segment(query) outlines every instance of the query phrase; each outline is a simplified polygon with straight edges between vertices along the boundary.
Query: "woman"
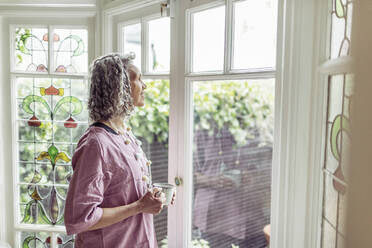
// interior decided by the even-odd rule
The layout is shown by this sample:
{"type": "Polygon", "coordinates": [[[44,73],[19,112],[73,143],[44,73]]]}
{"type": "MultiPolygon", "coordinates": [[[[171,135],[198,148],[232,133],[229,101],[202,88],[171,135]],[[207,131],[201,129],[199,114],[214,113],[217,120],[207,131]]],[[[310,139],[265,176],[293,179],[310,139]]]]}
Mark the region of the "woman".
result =
{"type": "MultiPolygon", "coordinates": [[[[95,60],[91,67],[91,81],[88,105],[90,118],[94,122],[81,138],[75,151],[72,161],[74,173],[70,183],[65,206],[65,224],[68,235],[77,234],[74,247],[131,247],[152,248],[157,246],[153,223],[153,214],[158,214],[162,209],[162,201],[156,189],[152,191],[149,190],[149,168],[151,161],[147,160],[138,141],[124,124],[124,119],[130,115],[134,108],[144,106],[144,91],[147,87],[141,79],[141,73],[131,62],[131,56],[124,57],[118,54],[110,54],[95,60]]],[[[173,195],[172,205],[176,197],[173,195]]]]}

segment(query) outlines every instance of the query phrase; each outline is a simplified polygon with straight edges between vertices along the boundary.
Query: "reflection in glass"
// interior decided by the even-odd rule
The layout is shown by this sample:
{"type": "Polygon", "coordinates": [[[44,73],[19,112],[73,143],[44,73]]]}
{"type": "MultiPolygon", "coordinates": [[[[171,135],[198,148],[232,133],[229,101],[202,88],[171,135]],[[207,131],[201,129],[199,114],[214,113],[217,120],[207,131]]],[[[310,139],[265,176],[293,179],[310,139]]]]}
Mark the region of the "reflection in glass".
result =
{"type": "Polygon", "coordinates": [[[170,68],[170,19],[167,17],[159,19],[148,21],[149,43],[148,51],[149,55],[149,63],[148,67],[150,72],[169,72],[170,68]]]}
{"type": "Polygon", "coordinates": [[[193,158],[194,188],[192,238],[194,243],[208,242],[209,247],[231,247],[235,245],[242,247],[266,247],[266,242],[263,229],[270,221],[270,196],[272,151],[274,88],[274,79],[266,80],[232,81],[197,82],[193,83],[194,117],[193,158]]]}
{"type": "Polygon", "coordinates": [[[136,24],[130,25],[123,27],[122,31],[123,43],[123,50],[124,54],[133,53],[135,54],[135,58],[133,62],[136,67],[141,68],[141,25],[142,24],[138,23],[136,24]]]}
{"type": "Polygon", "coordinates": [[[233,69],[245,69],[260,68],[275,67],[276,44],[277,12],[276,1],[272,0],[249,0],[247,1],[241,1],[234,3],[234,11],[235,15],[234,26],[233,49],[234,47],[233,60],[233,69]]]}
{"type": "Polygon", "coordinates": [[[192,61],[192,72],[213,71],[219,71],[223,70],[224,60],[224,43],[225,21],[225,6],[221,6],[203,11],[197,12],[192,15],[193,24],[192,28],[193,32],[192,37],[193,37],[192,44],[193,48],[192,61]]]}

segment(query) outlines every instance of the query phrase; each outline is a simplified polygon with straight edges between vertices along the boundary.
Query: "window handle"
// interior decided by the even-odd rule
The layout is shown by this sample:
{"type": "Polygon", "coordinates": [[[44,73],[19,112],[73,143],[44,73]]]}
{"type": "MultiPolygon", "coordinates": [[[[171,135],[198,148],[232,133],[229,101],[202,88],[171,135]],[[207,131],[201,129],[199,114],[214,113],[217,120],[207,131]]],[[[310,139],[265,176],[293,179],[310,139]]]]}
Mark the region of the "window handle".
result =
{"type": "Polygon", "coordinates": [[[176,178],[175,176],[175,182],[176,186],[181,186],[183,183],[183,179],[182,178],[177,176],[176,178]]]}

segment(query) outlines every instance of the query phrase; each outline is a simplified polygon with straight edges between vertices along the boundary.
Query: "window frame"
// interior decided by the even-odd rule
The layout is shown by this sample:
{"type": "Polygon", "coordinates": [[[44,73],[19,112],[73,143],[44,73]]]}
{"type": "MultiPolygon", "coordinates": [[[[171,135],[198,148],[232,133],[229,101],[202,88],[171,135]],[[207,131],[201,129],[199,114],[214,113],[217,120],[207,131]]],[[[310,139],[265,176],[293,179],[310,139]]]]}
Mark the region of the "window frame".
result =
{"type": "Polygon", "coordinates": [[[16,80],[18,77],[41,78],[48,78],[52,79],[59,78],[88,80],[88,71],[85,73],[58,73],[54,71],[53,64],[54,57],[53,50],[53,42],[48,42],[48,61],[47,66],[49,71],[45,73],[37,72],[28,72],[15,70],[14,65],[14,32],[16,27],[26,27],[33,28],[42,27],[48,29],[48,36],[52,37],[54,29],[62,28],[71,29],[86,29],[88,45],[87,52],[87,65],[95,56],[95,45],[94,36],[95,30],[93,20],[94,15],[83,13],[83,15],[78,17],[72,17],[70,12],[66,10],[60,12],[61,17],[56,20],[54,20],[41,11],[40,15],[42,20],[46,19],[48,23],[40,25],[38,24],[22,24],[31,20],[31,23],[45,23],[45,21],[39,21],[39,18],[26,15],[15,19],[11,17],[5,21],[4,28],[8,30],[5,39],[8,39],[10,50],[2,60],[10,62],[9,69],[3,72],[8,75],[10,88],[8,93],[10,98],[7,107],[11,109],[10,117],[11,127],[8,136],[11,143],[11,147],[10,152],[6,159],[11,161],[11,176],[9,180],[11,183],[9,187],[13,193],[11,202],[7,203],[4,211],[9,214],[9,209],[13,209],[11,214],[6,217],[7,227],[7,239],[17,247],[21,245],[18,232],[24,231],[39,232],[46,232],[50,234],[51,238],[51,248],[57,247],[57,234],[65,234],[65,226],[58,226],[35,224],[22,224],[19,219],[20,215],[19,202],[19,187],[22,183],[19,180],[18,168],[19,164],[18,157],[18,120],[16,108],[16,80]],[[73,20],[82,20],[84,24],[72,25],[70,20],[66,22],[66,25],[62,25],[57,22],[66,17],[73,20]]]}

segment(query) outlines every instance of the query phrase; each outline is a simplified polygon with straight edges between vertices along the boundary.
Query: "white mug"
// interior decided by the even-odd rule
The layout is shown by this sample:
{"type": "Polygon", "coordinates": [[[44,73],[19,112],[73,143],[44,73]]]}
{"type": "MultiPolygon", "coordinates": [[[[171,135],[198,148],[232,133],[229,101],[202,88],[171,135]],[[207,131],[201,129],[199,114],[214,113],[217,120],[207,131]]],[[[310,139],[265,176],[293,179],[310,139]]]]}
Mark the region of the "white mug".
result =
{"type": "Polygon", "coordinates": [[[174,194],[176,190],[176,187],[174,185],[166,183],[154,183],[153,186],[154,188],[158,188],[162,190],[160,191],[165,195],[165,199],[163,204],[165,205],[169,205],[171,202],[174,194]]]}

